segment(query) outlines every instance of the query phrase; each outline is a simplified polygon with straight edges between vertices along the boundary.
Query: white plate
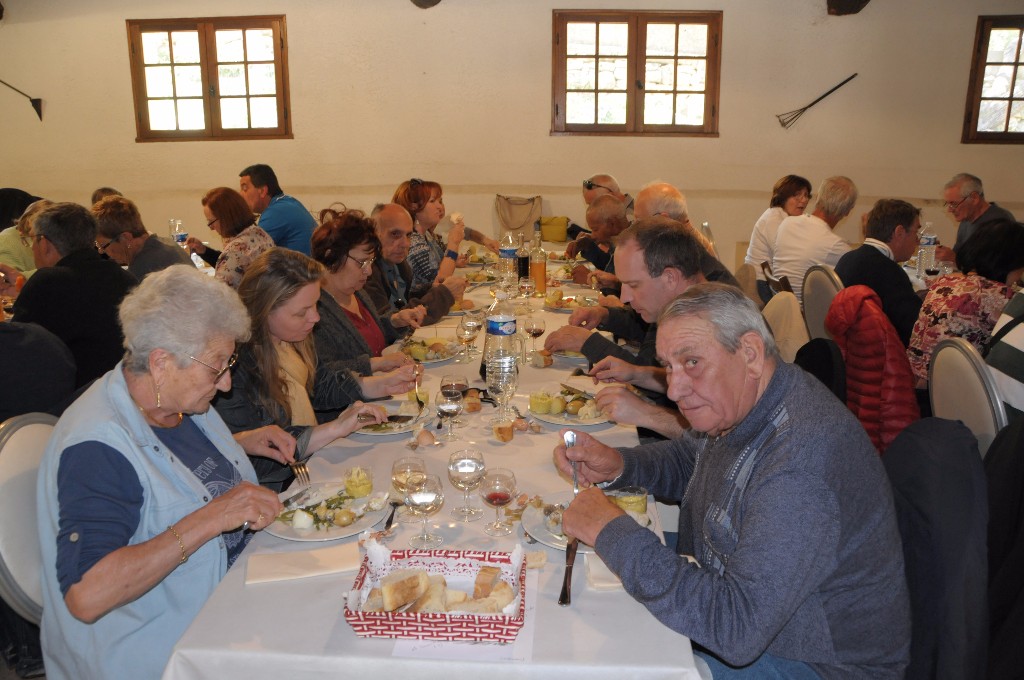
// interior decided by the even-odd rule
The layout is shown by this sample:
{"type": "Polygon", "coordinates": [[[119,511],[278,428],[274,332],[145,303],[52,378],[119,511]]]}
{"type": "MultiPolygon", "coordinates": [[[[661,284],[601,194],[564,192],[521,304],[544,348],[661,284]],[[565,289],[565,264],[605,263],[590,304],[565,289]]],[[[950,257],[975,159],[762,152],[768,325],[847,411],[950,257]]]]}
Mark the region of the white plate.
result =
{"type": "MultiPolygon", "coordinates": [[[[567,544],[565,536],[553,533],[547,527],[542,509],[528,505],[523,512],[521,521],[524,530],[539,542],[549,547],[565,551],[567,544]]],[[[572,497],[572,492],[568,491],[551,495],[544,498],[545,503],[567,505],[572,497]]],[[[594,553],[593,548],[581,542],[578,548],[579,553],[594,553]]]]}
{"type": "MultiPolygon", "coordinates": [[[[567,307],[558,307],[550,306],[545,301],[544,309],[551,312],[560,313],[570,313],[581,307],[578,305],[567,307]]],[[[566,300],[571,299],[575,300],[575,297],[563,297],[562,300],[566,300]]]]}
{"type": "MultiPolygon", "coordinates": [[[[368,430],[364,428],[373,426],[365,426],[355,432],[358,434],[373,436],[386,436],[404,433],[411,431],[424,421],[430,419],[433,415],[432,410],[427,406],[421,412],[418,417],[403,423],[388,423],[389,429],[378,429],[368,430]]],[[[381,404],[387,410],[390,415],[399,415],[402,401],[396,400],[397,401],[388,402],[381,404]]]]}
{"type": "MultiPolygon", "coordinates": [[[[264,530],[269,534],[287,540],[303,542],[319,542],[343,539],[357,534],[378,524],[386,515],[390,508],[387,504],[382,510],[368,511],[349,526],[345,527],[332,527],[326,530],[306,529],[297,529],[286,523],[276,520],[264,530]]],[[[305,504],[307,506],[333,495],[344,486],[343,482],[334,482],[316,483],[311,485],[312,492],[311,501],[305,504]]],[[[361,502],[366,499],[358,499],[349,503],[361,502]]]]}
{"type": "Polygon", "coordinates": [[[608,418],[602,415],[596,418],[581,419],[576,416],[561,414],[556,415],[548,414],[539,414],[528,409],[529,414],[534,418],[540,421],[555,425],[571,427],[600,425],[610,422],[608,418]]]}
{"type": "Polygon", "coordinates": [[[465,312],[464,310],[449,310],[446,314],[446,316],[462,316],[466,313],[465,312]]]}
{"type": "Polygon", "coordinates": [[[587,363],[588,361],[587,357],[581,353],[576,352],[570,353],[566,350],[557,350],[552,352],[552,356],[569,361],[587,363]]]}

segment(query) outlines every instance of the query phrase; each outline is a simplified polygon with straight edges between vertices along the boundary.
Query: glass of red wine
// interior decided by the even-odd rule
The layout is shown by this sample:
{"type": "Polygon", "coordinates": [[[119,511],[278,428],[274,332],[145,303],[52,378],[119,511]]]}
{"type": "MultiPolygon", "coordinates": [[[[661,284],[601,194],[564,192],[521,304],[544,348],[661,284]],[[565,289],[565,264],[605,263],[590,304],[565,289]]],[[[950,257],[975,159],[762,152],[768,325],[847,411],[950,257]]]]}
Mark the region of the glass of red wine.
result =
{"type": "Polygon", "coordinates": [[[486,504],[495,509],[496,517],[495,522],[485,526],[485,533],[497,537],[506,536],[512,534],[512,528],[509,523],[502,521],[500,513],[502,508],[512,503],[516,494],[516,480],[513,472],[506,468],[495,468],[487,470],[480,485],[478,493],[486,504]]]}
{"type": "Polygon", "coordinates": [[[524,326],[524,331],[532,338],[532,353],[536,354],[537,350],[536,345],[537,338],[544,334],[546,327],[544,319],[540,318],[529,317],[525,319],[524,326]]]}

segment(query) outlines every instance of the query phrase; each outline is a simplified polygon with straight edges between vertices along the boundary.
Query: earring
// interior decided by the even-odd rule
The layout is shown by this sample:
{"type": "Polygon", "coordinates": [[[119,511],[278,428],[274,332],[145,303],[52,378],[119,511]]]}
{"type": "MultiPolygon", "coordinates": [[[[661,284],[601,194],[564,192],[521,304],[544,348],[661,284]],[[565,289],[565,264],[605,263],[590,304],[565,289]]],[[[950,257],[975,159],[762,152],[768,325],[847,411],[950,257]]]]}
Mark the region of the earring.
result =
{"type": "Polygon", "coordinates": [[[161,397],[160,392],[159,385],[155,385],[156,393],[156,408],[159,409],[161,408],[161,397]]]}

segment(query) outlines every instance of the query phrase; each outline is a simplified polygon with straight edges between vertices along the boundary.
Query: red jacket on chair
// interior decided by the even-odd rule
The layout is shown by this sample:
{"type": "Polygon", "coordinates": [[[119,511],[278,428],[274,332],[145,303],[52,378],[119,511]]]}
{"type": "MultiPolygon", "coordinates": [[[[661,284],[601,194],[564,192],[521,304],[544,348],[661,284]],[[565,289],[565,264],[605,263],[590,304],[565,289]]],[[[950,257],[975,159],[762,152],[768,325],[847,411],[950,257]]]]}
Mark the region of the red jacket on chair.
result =
{"type": "Polygon", "coordinates": [[[867,286],[855,285],[844,289],[834,298],[825,321],[826,328],[841,349],[846,364],[847,380],[847,405],[863,425],[881,455],[895,437],[909,424],[919,419],[920,414],[915,395],[915,382],[904,347],[892,324],[882,310],[880,297],[867,286]]]}

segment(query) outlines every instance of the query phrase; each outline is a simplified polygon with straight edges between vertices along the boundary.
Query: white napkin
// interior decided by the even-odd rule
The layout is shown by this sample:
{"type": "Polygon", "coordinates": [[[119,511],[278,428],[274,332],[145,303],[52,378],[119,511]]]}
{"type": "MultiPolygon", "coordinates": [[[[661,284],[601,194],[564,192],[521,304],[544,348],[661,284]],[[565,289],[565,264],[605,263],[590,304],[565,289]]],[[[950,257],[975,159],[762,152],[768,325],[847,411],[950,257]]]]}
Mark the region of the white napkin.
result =
{"type": "Polygon", "coordinates": [[[310,577],[356,570],[362,564],[358,543],[354,542],[321,549],[295,552],[263,553],[253,554],[248,561],[246,575],[246,585],[251,584],[310,577]]]}
{"type": "Polygon", "coordinates": [[[593,590],[611,590],[622,589],[622,584],[619,578],[610,570],[596,553],[586,553],[585,558],[588,587],[593,590]]]}

